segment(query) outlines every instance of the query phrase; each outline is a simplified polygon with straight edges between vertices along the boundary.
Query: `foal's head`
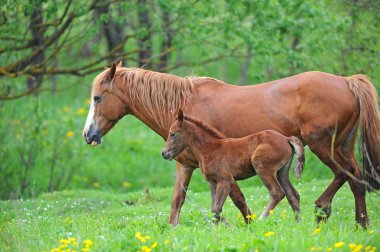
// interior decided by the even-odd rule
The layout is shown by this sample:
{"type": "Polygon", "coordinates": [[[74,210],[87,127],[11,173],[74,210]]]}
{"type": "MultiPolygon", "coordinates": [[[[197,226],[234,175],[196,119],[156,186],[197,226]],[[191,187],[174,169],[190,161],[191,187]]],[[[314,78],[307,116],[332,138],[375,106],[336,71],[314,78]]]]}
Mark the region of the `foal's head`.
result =
{"type": "Polygon", "coordinates": [[[121,96],[116,94],[117,89],[113,88],[115,75],[117,67],[122,67],[120,62],[118,66],[114,63],[110,69],[108,69],[97,76],[94,81],[91,97],[91,105],[83,132],[83,136],[88,144],[96,145],[101,143],[101,139],[126,113],[126,107],[122,100],[121,96]]]}
{"type": "Polygon", "coordinates": [[[183,111],[179,110],[177,119],[176,120],[171,126],[168,137],[166,141],[165,146],[162,152],[162,155],[165,159],[170,160],[174,159],[177,156],[187,147],[187,141],[186,136],[187,138],[186,132],[183,126],[184,126],[184,118],[183,111]]]}

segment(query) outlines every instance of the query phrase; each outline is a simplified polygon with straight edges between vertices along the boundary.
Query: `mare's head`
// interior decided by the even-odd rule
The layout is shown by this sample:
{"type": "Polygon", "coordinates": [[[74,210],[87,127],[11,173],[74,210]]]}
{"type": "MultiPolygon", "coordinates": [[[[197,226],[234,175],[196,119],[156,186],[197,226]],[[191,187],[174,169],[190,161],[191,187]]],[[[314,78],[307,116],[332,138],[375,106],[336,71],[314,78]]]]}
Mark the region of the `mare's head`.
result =
{"type": "Polygon", "coordinates": [[[102,136],[103,136],[127,113],[125,104],[123,102],[121,97],[116,93],[117,89],[114,85],[114,79],[117,68],[122,66],[120,62],[118,66],[114,63],[111,68],[106,70],[98,75],[94,80],[91,96],[91,103],[83,133],[85,140],[88,144],[97,145],[101,143],[102,136]]]}
{"type": "Polygon", "coordinates": [[[177,156],[187,147],[187,136],[186,132],[184,128],[184,118],[183,111],[179,110],[177,118],[171,126],[170,128],[168,137],[166,141],[165,146],[162,152],[162,155],[165,159],[170,160],[174,159],[177,156]]]}

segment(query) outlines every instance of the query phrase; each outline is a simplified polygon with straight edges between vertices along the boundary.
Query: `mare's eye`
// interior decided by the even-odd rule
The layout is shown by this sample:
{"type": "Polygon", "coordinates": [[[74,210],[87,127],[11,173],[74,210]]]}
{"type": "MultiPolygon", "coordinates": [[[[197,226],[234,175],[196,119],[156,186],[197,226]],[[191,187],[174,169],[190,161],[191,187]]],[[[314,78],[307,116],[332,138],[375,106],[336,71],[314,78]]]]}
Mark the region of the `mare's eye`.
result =
{"type": "Polygon", "coordinates": [[[101,97],[99,96],[94,96],[94,101],[95,103],[99,103],[101,101],[101,97]]]}
{"type": "Polygon", "coordinates": [[[174,137],[175,135],[175,133],[171,133],[170,136],[170,137],[174,137]]]}

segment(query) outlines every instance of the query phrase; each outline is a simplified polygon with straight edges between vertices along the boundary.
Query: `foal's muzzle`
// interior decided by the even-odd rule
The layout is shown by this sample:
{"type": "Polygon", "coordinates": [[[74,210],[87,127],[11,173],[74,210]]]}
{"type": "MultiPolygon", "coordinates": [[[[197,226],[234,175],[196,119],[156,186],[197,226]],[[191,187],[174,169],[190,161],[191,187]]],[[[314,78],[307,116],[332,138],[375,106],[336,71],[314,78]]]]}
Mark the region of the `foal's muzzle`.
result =
{"type": "Polygon", "coordinates": [[[168,160],[172,160],[174,158],[171,156],[171,152],[169,151],[165,151],[164,149],[161,154],[164,159],[168,160]]]}

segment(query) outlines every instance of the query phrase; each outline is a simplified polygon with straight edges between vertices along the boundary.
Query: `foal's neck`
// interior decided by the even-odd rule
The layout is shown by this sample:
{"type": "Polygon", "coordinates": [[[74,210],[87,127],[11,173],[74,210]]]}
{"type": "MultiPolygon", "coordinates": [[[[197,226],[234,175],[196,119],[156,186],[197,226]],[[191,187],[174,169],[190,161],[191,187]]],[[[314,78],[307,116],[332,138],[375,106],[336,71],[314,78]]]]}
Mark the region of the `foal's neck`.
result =
{"type": "Polygon", "coordinates": [[[217,149],[216,145],[220,144],[221,139],[211,135],[211,134],[204,129],[203,129],[192,123],[187,122],[187,127],[185,130],[187,135],[188,143],[189,146],[192,151],[197,157],[199,159],[212,150],[217,149]]]}

